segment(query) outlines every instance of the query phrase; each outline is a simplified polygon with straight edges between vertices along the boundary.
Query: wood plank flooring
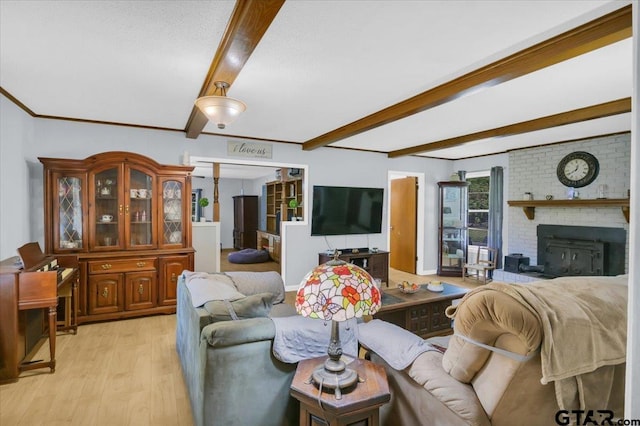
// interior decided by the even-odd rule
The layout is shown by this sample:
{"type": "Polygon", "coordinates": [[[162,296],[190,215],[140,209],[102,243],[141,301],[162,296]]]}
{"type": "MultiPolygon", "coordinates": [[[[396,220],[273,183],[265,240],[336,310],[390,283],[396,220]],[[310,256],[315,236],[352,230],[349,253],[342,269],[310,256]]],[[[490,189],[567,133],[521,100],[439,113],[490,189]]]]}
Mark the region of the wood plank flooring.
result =
{"type": "MultiPolygon", "coordinates": [[[[54,424],[107,426],[116,425],[193,425],[188,396],[175,347],[176,315],[159,315],[149,317],[93,324],[81,325],[77,335],[59,334],[57,338],[57,366],[55,374],[49,374],[47,369],[31,371],[23,374],[18,382],[0,386],[0,425],[33,425],[54,424]]],[[[390,269],[390,287],[403,280],[422,283],[435,279],[472,288],[478,285],[472,281],[454,277],[418,276],[390,269]]],[[[44,344],[35,359],[48,359],[48,345],[44,344]]],[[[295,292],[287,292],[287,301],[292,304],[295,292]]]]}
{"type": "MultiPolygon", "coordinates": [[[[49,369],[35,370],[23,374],[18,382],[0,386],[0,425],[30,425],[53,424],[90,425],[193,425],[186,387],[183,380],[175,347],[175,315],[160,315],[151,317],[84,325],[80,327],[77,335],[58,335],[56,352],[57,365],[55,374],[48,374],[49,369]]],[[[36,357],[48,359],[48,345],[44,344],[36,357]]]]}

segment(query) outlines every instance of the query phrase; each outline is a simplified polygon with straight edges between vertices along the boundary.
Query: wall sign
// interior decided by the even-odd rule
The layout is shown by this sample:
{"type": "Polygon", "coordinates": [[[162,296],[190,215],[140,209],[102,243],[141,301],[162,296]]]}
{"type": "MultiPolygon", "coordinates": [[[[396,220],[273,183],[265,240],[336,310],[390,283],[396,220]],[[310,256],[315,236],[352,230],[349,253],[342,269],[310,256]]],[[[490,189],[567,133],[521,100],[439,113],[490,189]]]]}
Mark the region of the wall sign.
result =
{"type": "Polygon", "coordinates": [[[268,159],[272,159],[272,145],[270,144],[250,142],[228,141],[227,144],[227,153],[229,156],[268,159]]]}

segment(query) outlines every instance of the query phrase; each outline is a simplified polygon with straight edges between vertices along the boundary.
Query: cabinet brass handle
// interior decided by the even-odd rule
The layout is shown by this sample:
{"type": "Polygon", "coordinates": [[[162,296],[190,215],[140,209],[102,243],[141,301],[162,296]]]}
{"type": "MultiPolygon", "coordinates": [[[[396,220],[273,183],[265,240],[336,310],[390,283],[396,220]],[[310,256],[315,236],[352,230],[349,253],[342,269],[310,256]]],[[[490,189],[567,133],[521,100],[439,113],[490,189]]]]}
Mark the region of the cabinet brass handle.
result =
{"type": "Polygon", "coordinates": [[[144,267],[146,264],[146,262],[138,262],[135,264],[139,267],[144,267]]]}
{"type": "Polygon", "coordinates": [[[126,205],[125,208],[125,214],[128,215],[129,213],[129,205],[126,205]]]}
{"type": "Polygon", "coordinates": [[[177,278],[176,274],[174,273],[172,273],[171,276],[171,282],[176,282],[177,278]]]}
{"type": "Polygon", "coordinates": [[[122,215],[123,207],[121,203],[119,206],[119,214],[122,215]]]}
{"type": "Polygon", "coordinates": [[[106,264],[102,264],[101,267],[104,270],[110,269],[112,266],[111,264],[105,263],[106,264]]]}
{"type": "Polygon", "coordinates": [[[141,296],[144,292],[144,289],[142,284],[140,284],[139,283],[138,292],[141,296]]]}
{"type": "Polygon", "coordinates": [[[108,288],[106,287],[105,286],[102,293],[102,297],[107,298],[108,296],[108,288]]]}

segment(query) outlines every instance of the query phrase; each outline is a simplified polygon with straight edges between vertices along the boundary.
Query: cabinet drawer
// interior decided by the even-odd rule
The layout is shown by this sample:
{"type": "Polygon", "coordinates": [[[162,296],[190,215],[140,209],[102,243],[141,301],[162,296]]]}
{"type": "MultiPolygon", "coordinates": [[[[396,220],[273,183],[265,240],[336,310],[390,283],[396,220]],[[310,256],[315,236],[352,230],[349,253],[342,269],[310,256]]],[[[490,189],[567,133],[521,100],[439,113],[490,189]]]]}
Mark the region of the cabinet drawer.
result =
{"type": "Polygon", "coordinates": [[[148,271],[156,269],[156,258],[136,258],[134,259],[121,259],[117,260],[111,259],[107,259],[99,261],[92,261],[88,262],[89,274],[138,271],[148,271]]]}

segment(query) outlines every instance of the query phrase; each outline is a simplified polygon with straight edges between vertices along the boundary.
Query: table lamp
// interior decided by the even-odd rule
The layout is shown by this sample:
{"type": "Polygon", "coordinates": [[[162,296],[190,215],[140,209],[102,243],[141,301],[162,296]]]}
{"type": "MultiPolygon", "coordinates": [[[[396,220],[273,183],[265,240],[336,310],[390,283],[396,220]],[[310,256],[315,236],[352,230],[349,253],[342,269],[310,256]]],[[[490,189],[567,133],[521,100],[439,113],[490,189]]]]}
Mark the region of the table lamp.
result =
{"type": "Polygon", "coordinates": [[[304,277],[297,292],[295,305],[298,313],[303,316],[328,321],[332,321],[330,342],[328,348],[329,358],[313,372],[312,377],[313,382],[320,387],[334,389],[336,399],[341,399],[343,389],[353,386],[358,381],[358,375],[353,369],[347,368],[345,362],[341,359],[342,351],[339,335],[339,322],[376,313],[381,305],[381,296],[380,291],[373,283],[373,279],[370,274],[363,269],[353,264],[339,260],[337,249],[334,253],[334,259],[324,264],[317,266],[304,277]]]}

